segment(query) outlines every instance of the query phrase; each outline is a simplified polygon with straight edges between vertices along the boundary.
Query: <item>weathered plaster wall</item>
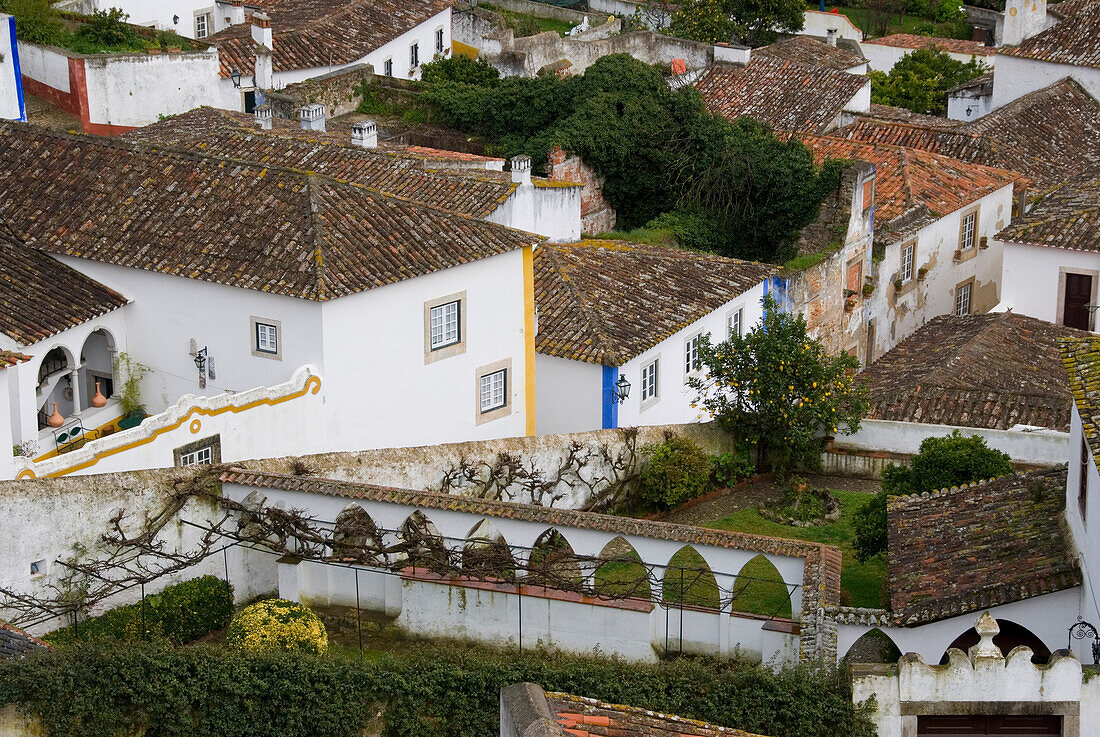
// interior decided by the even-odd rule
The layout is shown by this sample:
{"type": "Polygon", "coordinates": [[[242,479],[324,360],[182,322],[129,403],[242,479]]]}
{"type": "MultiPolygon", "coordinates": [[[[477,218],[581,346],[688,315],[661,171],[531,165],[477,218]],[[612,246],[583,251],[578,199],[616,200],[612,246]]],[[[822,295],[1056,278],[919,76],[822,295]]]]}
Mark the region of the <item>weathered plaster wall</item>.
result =
{"type": "Polygon", "coordinates": [[[863,41],[864,36],[862,31],[843,14],[832,12],[824,12],[817,10],[806,10],[804,14],[804,28],[798,33],[826,39],[829,29],[836,29],[838,39],[847,39],[859,42],[863,41]]]}
{"type": "Polygon", "coordinates": [[[20,62],[14,17],[0,13],[0,118],[21,121],[26,119],[20,68],[20,62]]]}
{"type": "Polygon", "coordinates": [[[581,211],[582,187],[566,186],[562,183],[549,183],[536,181],[523,183],[496,209],[485,219],[499,224],[542,235],[555,242],[572,242],[580,239],[582,224],[581,211]]]}
{"type": "Polygon", "coordinates": [[[593,235],[614,230],[617,216],[615,211],[604,196],[602,190],[604,178],[600,176],[578,156],[568,156],[562,148],[558,147],[549,154],[549,180],[578,183],[583,186],[580,193],[581,229],[583,234],[593,235]]]}
{"type": "Polygon", "coordinates": [[[319,103],[324,105],[327,117],[336,117],[355,111],[358,107],[362,99],[360,88],[363,83],[373,81],[375,70],[370,64],[358,64],[351,67],[317,77],[285,87],[281,91],[269,93],[266,99],[273,109],[274,117],[297,120],[299,108],[308,104],[319,103]]]}
{"type": "Polygon", "coordinates": [[[1089,67],[1050,63],[1022,57],[1010,56],[998,54],[996,57],[997,71],[994,76],[993,109],[997,109],[1028,93],[1044,88],[1066,77],[1073,77],[1094,97],[1100,98],[1100,69],[1089,67]]]}

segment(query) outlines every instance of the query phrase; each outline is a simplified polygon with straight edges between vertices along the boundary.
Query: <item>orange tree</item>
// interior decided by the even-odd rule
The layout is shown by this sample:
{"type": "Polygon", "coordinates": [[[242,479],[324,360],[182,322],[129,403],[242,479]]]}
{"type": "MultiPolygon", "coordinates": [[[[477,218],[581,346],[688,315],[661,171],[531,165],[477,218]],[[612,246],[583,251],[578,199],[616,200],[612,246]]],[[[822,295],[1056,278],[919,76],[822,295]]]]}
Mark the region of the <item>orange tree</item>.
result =
{"type": "Polygon", "coordinates": [[[733,335],[723,342],[713,343],[707,334],[700,340],[699,365],[702,376],[688,380],[703,408],[739,442],[756,445],[759,466],[769,461],[776,470],[787,471],[817,467],[820,457],[821,435],[855,432],[869,407],[865,388],[852,382],[859,363],[853,355],[830,356],[819,342],[809,337],[803,316],[785,314],[771,296],[764,297],[763,321],[743,336],[733,335]]]}

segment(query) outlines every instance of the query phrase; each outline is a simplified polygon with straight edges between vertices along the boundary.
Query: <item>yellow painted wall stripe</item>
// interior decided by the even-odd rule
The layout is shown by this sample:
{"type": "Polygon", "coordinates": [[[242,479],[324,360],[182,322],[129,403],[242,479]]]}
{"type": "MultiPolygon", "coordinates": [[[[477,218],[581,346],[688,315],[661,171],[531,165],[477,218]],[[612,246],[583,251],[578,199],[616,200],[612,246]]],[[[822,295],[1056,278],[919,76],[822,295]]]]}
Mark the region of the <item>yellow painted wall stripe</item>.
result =
{"type": "MultiPolygon", "coordinates": [[[[308,392],[316,395],[321,389],[321,378],[311,375],[301,390],[278,399],[262,398],[241,406],[228,406],[216,409],[206,409],[194,407],[176,423],[157,430],[150,437],[98,453],[89,461],[49,474],[45,477],[61,477],[93,466],[100,460],[152,442],[162,435],[178,428],[193,417],[199,415],[211,417],[223,414],[227,412],[240,413],[263,405],[274,406],[303,396],[308,392]]],[[[16,478],[21,479],[37,478],[32,470],[24,470],[16,478]]]]}
{"type": "Polygon", "coordinates": [[[534,246],[526,246],[523,250],[525,357],[525,434],[533,437],[536,433],[536,379],[535,362],[536,356],[535,343],[536,333],[534,277],[534,246]]]}

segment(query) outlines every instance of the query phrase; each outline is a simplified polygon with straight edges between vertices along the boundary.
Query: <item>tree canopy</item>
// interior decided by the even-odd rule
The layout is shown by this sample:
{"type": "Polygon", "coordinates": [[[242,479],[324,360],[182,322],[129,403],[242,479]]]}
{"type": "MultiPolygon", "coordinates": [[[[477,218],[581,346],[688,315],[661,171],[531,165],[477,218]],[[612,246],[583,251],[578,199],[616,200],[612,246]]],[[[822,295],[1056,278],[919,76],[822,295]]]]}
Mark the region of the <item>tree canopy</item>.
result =
{"type": "Polygon", "coordinates": [[[780,33],[797,32],[803,28],[805,4],[800,0],[688,0],[679,3],[677,9],[671,14],[669,32],[673,35],[710,44],[722,42],[738,41],[754,47],[769,44],[778,39],[780,33]]]}
{"type": "Polygon", "coordinates": [[[491,140],[494,152],[508,157],[525,153],[538,165],[556,145],[580,156],[604,178],[604,194],[617,212],[620,228],[627,230],[648,224],[672,231],[681,244],[735,257],[781,262],[789,259],[797,232],[815,218],[822,198],[840,183],[837,165],[818,170],[808,150],[798,140],[780,140],[764,124],[745,118],[734,123],[708,112],[694,88],[670,89],[661,72],[625,54],[602,57],[579,77],[508,78],[472,84],[438,76],[425,73],[430,82],[425,93],[446,124],[491,140]]]}
{"type": "Polygon", "coordinates": [[[873,103],[902,107],[917,113],[936,115],[945,115],[947,108],[947,94],[949,90],[986,72],[986,67],[975,60],[965,63],[955,60],[939,49],[918,49],[899,60],[889,73],[870,71],[873,103]]]}
{"type": "Polygon", "coordinates": [[[743,336],[735,334],[715,345],[707,334],[700,338],[699,363],[705,376],[689,378],[689,385],[697,392],[697,401],[740,443],[756,444],[759,456],[768,460],[781,471],[814,468],[819,464],[822,434],[856,432],[869,405],[865,387],[853,385],[853,377],[860,364],[853,355],[830,356],[819,341],[809,338],[804,317],[782,312],[773,298],[765,296],[763,321],[743,336]]]}

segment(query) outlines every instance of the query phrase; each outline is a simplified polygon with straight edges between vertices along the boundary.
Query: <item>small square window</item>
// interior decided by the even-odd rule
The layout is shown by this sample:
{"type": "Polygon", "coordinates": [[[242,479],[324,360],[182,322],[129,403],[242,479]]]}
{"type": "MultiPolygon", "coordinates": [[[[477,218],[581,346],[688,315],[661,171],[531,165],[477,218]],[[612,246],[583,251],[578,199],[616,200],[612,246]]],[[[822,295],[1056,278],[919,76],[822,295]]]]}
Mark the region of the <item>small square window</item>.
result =
{"type": "Polygon", "coordinates": [[[915,244],[909,244],[902,249],[901,268],[901,278],[903,282],[909,282],[913,277],[915,254],[915,244]]]}
{"type": "Polygon", "coordinates": [[[655,359],[651,362],[643,367],[641,375],[641,400],[643,403],[655,399],[658,395],[658,383],[659,359],[655,359]]]}
{"type": "Polygon", "coordinates": [[[410,47],[410,69],[415,69],[420,66],[419,47],[418,43],[413,43],[410,47]]]}
{"type": "Polygon", "coordinates": [[[972,283],[968,282],[957,287],[955,299],[955,315],[967,315],[971,313],[970,305],[971,301],[971,293],[972,283]]]}
{"type": "Polygon", "coordinates": [[[700,335],[698,334],[687,340],[685,344],[685,373],[690,374],[698,370],[700,366],[699,363],[699,345],[700,335]]]}
{"type": "Polygon", "coordinates": [[[44,576],[47,571],[47,561],[43,559],[32,561],[30,567],[30,573],[31,577],[44,576]]]}
{"type": "Polygon", "coordinates": [[[430,308],[430,350],[435,351],[459,343],[461,339],[460,300],[455,300],[441,305],[430,308]]]}
{"type": "Polygon", "coordinates": [[[203,13],[195,16],[195,35],[196,39],[205,39],[209,35],[210,15],[203,13]]]}
{"type": "Polygon", "coordinates": [[[252,352],[254,356],[272,359],[281,360],[281,322],[266,318],[250,317],[252,336],[252,352]]]}
{"type": "Polygon", "coordinates": [[[179,466],[183,467],[197,465],[209,465],[213,463],[213,449],[210,447],[205,447],[189,453],[181,453],[179,466]]]}
{"type": "Polygon", "coordinates": [[[743,317],[744,308],[739,308],[727,316],[727,338],[737,334],[738,338],[743,336],[743,317]]]}
{"type": "Polygon", "coordinates": [[[444,30],[442,27],[435,30],[435,47],[436,53],[442,54],[444,51],[445,35],[444,30]]]}
{"type": "Polygon", "coordinates": [[[482,414],[488,413],[502,408],[507,405],[507,369],[501,369],[480,377],[480,410],[482,414]]]}
{"type": "Polygon", "coordinates": [[[175,466],[182,467],[217,464],[221,462],[220,434],[205,438],[174,450],[174,456],[175,466]]]}
{"type": "Polygon", "coordinates": [[[384,60],[383,67],[383,72],[384,76],[391,77],[393,76],[393,62],[392,58],[388,58],[384,60]]]}

